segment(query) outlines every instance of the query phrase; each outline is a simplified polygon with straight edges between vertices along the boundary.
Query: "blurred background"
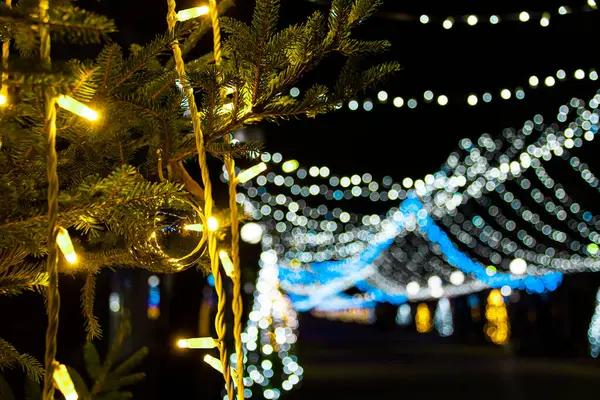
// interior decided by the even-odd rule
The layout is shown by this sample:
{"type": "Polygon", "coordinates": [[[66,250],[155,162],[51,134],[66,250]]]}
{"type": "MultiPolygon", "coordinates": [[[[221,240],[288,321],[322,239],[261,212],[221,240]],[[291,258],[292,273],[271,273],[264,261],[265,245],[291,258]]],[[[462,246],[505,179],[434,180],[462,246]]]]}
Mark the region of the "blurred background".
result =
{"type": "MultiPolygon", "coordinates": [[[[483,133],[502,138],[503,128],[519,127],[539,114],[553,121],[560,106],[574,98],[591,99],[597,91],[597,29],[600,16],[593,1],[455,1],[386,1],[377,14],[358,29],[360,38],[391,40],[392,50],[381,58],[400,61],[404,69],[386,84],[353,100],[327,116],[253,127],[236,135],[241,140],[250,138],[264,141],[265,151],[299,161],[301,166],[326,166],[340,176],[369,173],[378,181],[390,176],[395,183],[436,173],[464,137],[476,142],[483,133]],[[540,25],[543,11],[551,13],[548,26],[540,25]],[[479,16],[476,24],[469,23],[469,15],[479,16]],[[498,23],[491,23],[493,14],[499,16],[498,23]],[[525,10],[531,20],[521,21],[525,10]],[[584,79],[573,74],[581,68],[584,79]],[[533,86],[532,75],[540,80],[533,86]]],[[[390,396],[435,399],[449,397],[500,399],[581,397],[594,395],[600,384],[600,364],[590,354],[588,331],[596,306],[596,295],[600,282],[598,274],[587,272],[565,276],[558,290],[538,294],[519,289],[501,293],[510,326],[510,337],[496,345],[485,335],[486,309],[491,292],[487,288],[468,295],[424,301],[432,321],[426,330],[414,322],[426,318],[415,301],[406,307],[381,301],[368,308],[298,312],[298,330],[294,330],[293,353],[304,374],[294,389],[268,393],[253,386],[253,398],[339,398],[358,399],[390,396]],[[433,326],[433,317],[439,308],[445,308],[451,330],[440,331],[433,326]]],[[[202,362],[203,353],[176,348],[177,338],[209,335],[217,301],[210,278],[191,270],[173,276],[156,276],[139,271],[104,272],[98,282],[97,312],[106,331],[100,349],[105,352],[120,322],[120,309],[130,310],[133,329],[125,353],[147,345],[151,353],[142,368],[149,377],[133,390],[137,399],[216,398],[222,394],[221,376],[202,362]]],[[[112,37],[125,48],[134,43],[144,43],[166,30],[164,1],[84,0],[80,4],[116,19],[120,32],[112,37]]],[[[44,307],[37,296],[26,295],[1,301],[0,306],[11,326],[0,326],[1,336],[15,344],[26,343],[28,353],[43,355],[44,307]]],[[[84,332],[79,310],[80,281],[63,277],[59,356],[63,363],[81,367],[84,332]]],[[[261,245],[244,243],[241,251],[246,312],[252,311],[261,245]]],[[[327,1],[281,0],[281,26],[299,22],[315,10],[327,11],[327,1]]],[[[360,198],[344,203],[345,211],[361,214],[385,214],[391,203],[360,198]]],[[[340,60],[334,58],[306,78],[306,88],[310,82],[333,81],[340,60]]],[[[583,181],[570,186],[570,194],[593,212],[599,206],[583,181]]],[[[597,170],[596,143],[592,142],[576,150],[592,171],[597,170]]],[[[254,1],[239,0],[227,15],[249,21],[254,1]]],[[[557,182],[573,179],[569,172],[556,167],[552,174],[557,182]]],[[[226,184],[218,188],[217,203],[226,203],[226,184]]],[[[213,179],[218,180],[221,164],[213,161],[213,179]]],[[[198,48],[208,52],[212,40],[206,37],[198,48]]],[[[191,1],[179,1],[179,9],[198,5],[191,1]]]]}

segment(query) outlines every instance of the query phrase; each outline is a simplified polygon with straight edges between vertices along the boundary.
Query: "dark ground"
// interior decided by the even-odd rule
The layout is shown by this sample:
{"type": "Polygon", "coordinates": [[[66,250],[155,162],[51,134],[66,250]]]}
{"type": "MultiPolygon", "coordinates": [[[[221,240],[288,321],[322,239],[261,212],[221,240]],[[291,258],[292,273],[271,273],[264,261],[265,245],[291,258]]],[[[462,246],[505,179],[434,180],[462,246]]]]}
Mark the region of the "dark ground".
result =
{"type": "Polygon", "coordinates": [[[487,344],[471,345],[457,344],[453,338],[441,338],[434,333],[418,334],[399,328],[375,331],[375,327],[316,320],[307,316],[302,321],[313,334],[301,336],[301,352],[299,360],[305,372],[301,389],[285,395],[289,400],[330,398],[350,399],[404,398],[433,399],[451,398],[474,399],[570,399],[594,396],[600,387],[600,365],[589,359],[560,359],[548,357],[521,357],[513,355],[514,346],[499,347],[487,344]]]}

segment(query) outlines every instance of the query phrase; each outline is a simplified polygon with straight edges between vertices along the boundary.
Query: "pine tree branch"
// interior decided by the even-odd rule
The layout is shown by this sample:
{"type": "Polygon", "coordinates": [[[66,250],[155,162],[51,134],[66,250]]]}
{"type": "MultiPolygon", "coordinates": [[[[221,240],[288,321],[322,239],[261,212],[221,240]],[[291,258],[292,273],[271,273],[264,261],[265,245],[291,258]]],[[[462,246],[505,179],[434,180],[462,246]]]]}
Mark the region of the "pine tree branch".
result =
{"type": "Polygon", "coordinates": [[[86,340],[90,341],[96,338],[102,338],[102,330],[98,319],[94,313],[95,290],[96,284],[96,273],[92,272],[89,272],[86,277],[86,281],[81,291],[81,302],[82,312],[86,322],[85,324],[87,333],[86,340]]]}

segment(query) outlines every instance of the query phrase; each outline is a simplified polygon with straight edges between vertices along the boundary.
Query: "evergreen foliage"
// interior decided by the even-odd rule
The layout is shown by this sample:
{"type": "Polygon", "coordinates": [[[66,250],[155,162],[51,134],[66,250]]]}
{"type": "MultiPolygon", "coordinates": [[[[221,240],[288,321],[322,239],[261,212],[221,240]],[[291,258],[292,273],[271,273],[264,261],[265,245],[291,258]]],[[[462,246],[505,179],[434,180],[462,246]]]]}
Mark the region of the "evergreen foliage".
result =
{"type": "MultiPolygon", "coordinates": [[[[145,46],[133,45],[127,54],[106,36],[116,29],[111,19],[77,8],[71,0],[51,0],[49,21],[39,21],[36,0],[20,0],[14,9],[0,4],[0,41],[11,40],[21,56],[11,58],[2,83],[9,86],[9,104],[0,111],[0,295],[15,295],[27,290],[41,291],[48,284],[44,265],[47,243],[47,180],[45,170],[44,102],[43,89],[51,86],[56,93],[71,96],[98,111],[101,119],[92,123],[57,107],[57,146],[60,189],[58,225],[70,230],[79,259],[76,267],[68,266],[61,256],[58,272],[86,277],[80,294],[88,339],[100,336],[102,331],[94,314],[95,278],[103,267],[142,268],[161,273],[176,272],[166,255],[147,242],[150,235],[162,226],[154,219],[161,209],[181,208],[190,200],[202,206],[203,190],[187,170],[196,154],[196,142],[180,85],[190,85],[196,93],[207,151],[215,157],[256,157],[262,146],[254,142],[227,144],[223,137],[249,124],[306,116],[311,118],[330,111],[357,92],[373,86],[401,68],[393,61],[361,69],[361,59],[388,49],[388,41],[362,41],[352,37],[352,30],[367,19],[380,4],[379,0],[334,0],[328,13],[314,12],[306,21],[280,30],[278,26],[279,0],[258,0],[249,23],[222,16],[224,61],[217,67],[211,53],[195,58],[187,57],[211,27],[209,19],[192,20],[177,24],[174,34],[161,34],[145,46]],[[75,60],[55,63],[51,69],[43,68],[34,57],[39,47],[39,33],[30,27],[46,23],[54,39],[82,44],[108,42],[94,60],[75,60]],[[316,83],[300,98],[293,98],[285,93],[334,52],[348,59],[334,83],[316,83]],[[178,82],[169,46],[177,39],[181,44],[188,75],[186,82],[178,82]]],[[[140,376],[125,375],[131,368],[122,366],[109,373],[115,355],[109,355],[98,372],[97,353],[87,344],[88,375],[95,382],[90,390],[73,370],[72,374],[83,398],[100,398],[98,385],[111,393],[140,376]]],[[[10,344],[0,339],[0,368],[21,365],[32,378],[39,378],[41,366],[29,356],[20,354],[10,344]]],[[[219,3],[221,15],[234,2],[225,0],[219,3]]],[[[121,398],[117,394],[101,398],[121,398]]]]}

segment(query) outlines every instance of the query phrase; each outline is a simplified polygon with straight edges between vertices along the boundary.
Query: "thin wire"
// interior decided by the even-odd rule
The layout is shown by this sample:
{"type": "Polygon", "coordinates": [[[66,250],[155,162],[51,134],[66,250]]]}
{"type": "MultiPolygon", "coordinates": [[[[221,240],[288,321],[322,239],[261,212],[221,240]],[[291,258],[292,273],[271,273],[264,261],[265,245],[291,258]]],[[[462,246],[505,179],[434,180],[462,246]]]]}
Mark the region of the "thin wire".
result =
{"type": "MultiPolygon", "coordinates": [[[[222,277],[219,268],[219,260],[217,254],[217,244],[214,232],[207,231],[209,255],[218,299],[217,312],[215,318],[215,327],[218,338],[218,347],[220,354],[220,360],[223,366],[223,374],[229,399],[233,399],[234,390],[229,363],[228,353],[225,341],[226,335],[225,313],[226,301],[226,293],[223,287],[222,277]]],[[[189,104],[195,137],[199,163],[204,190],[204,212],[207,221],[212,215],[213,202],[212,195],[212,185],[208,169],[203,134],[201,130],[201,120],[194,97],[193,89],[184,83],[184,91],[188,100],[189,104]]],[[[186,80],[185,65],[178,41],[174,40],[172,47],[179,79],[183,84],[186,80]]],[[[177,20],[175,0],[167,0],[168,8],[167,20],[169,32],[173,34],[177,20]]]]}
{"type": "MultiPolygon", "coordinates": [[[[57,270],[58,254],[56,240],[57,234],[58,198],[59,184],[57,170],[57,157],[55,145],[56,139],[56,118],[55,97],[52,87],[45,89],[45,127],[47,134],[47,144],[46,148],[48,187],[48,246],[47,269],[49,279],[47,293],[47,309],[48,323],[45,340],[46,347],[45,352],[45,372],[43,394],[43,400],[52,400],[54,396],[53,374],[55,366],[55,360],[57,349],[57,337],[59,321],[60,297],[58,286],[58,274],[57,270]]],[[[40,20],[40,58],[43,67],[49,68],[51,64],[50,52],[51,48],[51,41],[49,29],[47,23],[49,19],[48,12],[49,4],[48,0],[40,0],[39,4],[40,20]]]]}
{"type": "MultiPolygon", "coordinates": [[[[239,223],[237,209],[237,192],[235,174],[235,161],[230,154],[225,156],[224,160],[229,179],[228,185],[229,191],[229,203],[231,227],[231,250],[232,260],[234,267],[234,272],[231,278],[233,282],[233,292],[232,309],[234,317],[234,334],[236,357],[236,362],[237,374],[236,378],[237,384],[237,395],[239,400],[244,400],[244,386],[243,382],[244,372],[244,355],[241,337],[243,326],[242,320],[243,316],[243,301],[241,293],[241,274],[239,250],[239,223]]],[[[216,0],[209,0],[210,14],[213,30],[213,43],[215,64],[220,65],[222,57],[221,52],[221,42],[220,27],[216,0]]],[[[230,135],[225,135],[225,142],[230,145],[231,141],[230,135]]]]}

